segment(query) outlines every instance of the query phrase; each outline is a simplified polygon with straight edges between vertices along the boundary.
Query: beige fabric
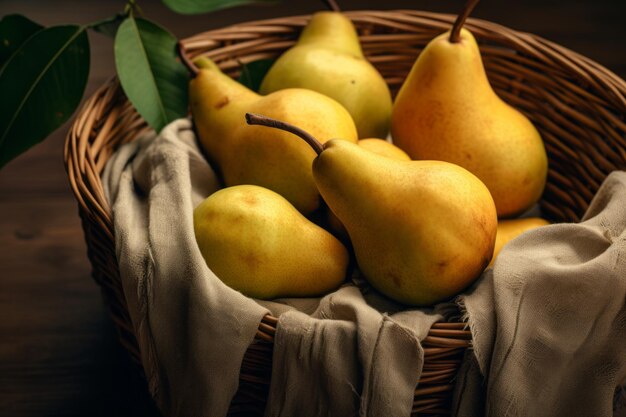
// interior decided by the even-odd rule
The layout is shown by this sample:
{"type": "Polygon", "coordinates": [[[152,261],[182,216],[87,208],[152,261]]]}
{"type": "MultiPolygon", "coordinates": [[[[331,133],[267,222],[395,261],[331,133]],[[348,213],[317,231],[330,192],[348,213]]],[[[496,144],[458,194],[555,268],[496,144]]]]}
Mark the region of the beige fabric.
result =
{"type": "MultiPolygon", "coordinates": [[[[475,288],[460,298],[466,309],[474,340],[474,352],[467,357],[458,379],[455,406],[457,416],[536,417],[613,416],[614,390],[626,377],[626,172],[614,172],[605,180],[580,224],[556,224],[528,232],[506,245],[495,262],[493,269],[487,270],[475,288]]],[[[624,400],[615,398],[616,406],[624,400]]]]}
{"type": "Polygon", "coordinates": [[[433,322],[449,314],[450,304],[444,304],[433,310],[404,309],[369,290],[364,297],[356,286],[348,285],[323,298],[311,316],[293,310],[281,314],[275,340],[272,377],[266,417],[312,416],[409,416],[413,405],[414,392],[421,374],[423,362],[423,350],[419,342],[425,338],[433,322]]]}
{"type": "Polygon", "coordinates": [[[108,198],[112,205],[118,263],[130,314],[141,349],[142,359],[151,391],[165,416],[224,416],[238,385],[238,375],[244,353],[254,337],[260,320],[268,310],[224,285],[207,267],[195,241],[192,217],[193,207],[218,187],[215,176],[197,149],[189,120],[181,120],[166,127],[157,139],[152,135],[123,146],[108,163],[103,178],[108,198]]]}
{"type": "Polygon", "coordinates": [[[197,247],[193,233],[192,209],[218,187],[215,175],[198,150],[190,122],[182,119],[167,126],[158,137],[151,135],[123,146],[111,157],[103,176],[105,190],[112,205],[117,255],[125,293],[152,393],[166,416],[224,416],[237,387],[239,371],[244,352],[253,339],[260,319],[269,310],[280,317],[274,351],[273,371],[267,416],[348,416],[360,413],[364,416],[408,416],[412,407],[414,391],[422,369],[423,351],[418,341],[425,338],[432,323],[448,313],[449,303],[434,310],[397,311],[401,308],[370,290],[364,296],[355,285],[349,284],[323,299],[288,299],[258,303],[225,286],[207,267],[197,247]]]}

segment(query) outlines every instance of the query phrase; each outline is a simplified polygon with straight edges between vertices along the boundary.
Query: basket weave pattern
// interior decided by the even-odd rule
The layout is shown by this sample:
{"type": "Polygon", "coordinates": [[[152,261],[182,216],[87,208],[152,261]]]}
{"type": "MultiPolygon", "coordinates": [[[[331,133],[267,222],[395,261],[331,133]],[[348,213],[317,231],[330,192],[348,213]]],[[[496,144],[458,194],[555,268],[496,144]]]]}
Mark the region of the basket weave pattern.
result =
{"type": "MultiPolygon", "coordinates": [[[[476,19],[469,19],[465,26],[477,37],[490,82],[500,96],[528,116],[538,128],[544,140],[550,162],[547,187],[540,203],[545,216],[554,221],[578,221],[604,178],[613,170],[626,168],[626,83],[614,74],[590,60],[564,48],[535,36],[476,19]]],[[[77,198],[94,279],[101,286],[122,343],[136,361],[140,363],[140,354],[123,293],[115,252],[111,209],[104,195],[100,175],[108,159],[119,145],[134,140],[149,128],[126,99],[115,77],[104,85],[84,104],[68,134],[65,150],[66,167],[71,186],[77,198]]],[[[357,27],[365,54],[383,75],[395,95],[420,50],[435,36],[449,29],[455,16],[415,11],[358,11],[346,13],[357,27]]],[[[309,16],[296,16],[241,24],[196,35],[183,41],[189,56],[209,56],[227,74],[237,77],[242,65],[256,60],[275,57],[293,44],[309,16]]],[[[450,400],[455,376],[465,351],[471,344],[471,334],[458,318],[453,322],[435,324],[424,342],[425,362],[421,380],[415,392],[413,415],[450,415],[450,400]]],[[[267,315],[259,325],[256,341],[249,347],[242,365],[239,390],[231,406],[231,415],[263,414],[271,375],[272,345],[277,319],[267,315]]]]}

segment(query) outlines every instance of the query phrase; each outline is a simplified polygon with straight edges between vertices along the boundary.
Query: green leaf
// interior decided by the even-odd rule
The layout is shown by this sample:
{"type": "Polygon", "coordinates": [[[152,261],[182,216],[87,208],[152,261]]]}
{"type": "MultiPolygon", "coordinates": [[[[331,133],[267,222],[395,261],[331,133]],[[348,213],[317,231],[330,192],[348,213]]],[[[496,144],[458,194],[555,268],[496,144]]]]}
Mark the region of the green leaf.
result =
{"type": "Polygon", "coordinates": [[[221,9],[244,5],[251,4],[274,4],[279,2],[281,0],[162,0],[165,5],[175,12],[182,14],[198,14],[210,12],[221,9]]]}
{"type": "Polygon", "coordinates": [[[20,46],[24,42],[31,36],[44,27],[21,15],[14,14],[5,16],[0,21],[0,68],[7,60],[20,46]]]}
{"type": "Polygon", "coordinates": [[[121,13],[119,13],[113,16],[93,23],[88,26],[95,31],[104,35],[111,38],[115,38],[118,29],[121,24],[128,15],[121,13]]]}
{"type": "Polygon", "coordinates": [[[0,103],[0,168],[10,160],[45,138],[69,118],[78,105],[83,95],[87,81],[90,63],[88,38],[84,27],[69,25],[53,27],[41,30],[33,35],[14,53],[0,70],[0,89],[2,96],[0,103]]]}
{"type": "Polygon", "coordinates": [[[125,93],[138,112],[157,132],[170,122],[176,119],[187,115],[188,101],[187,93],[188,89],[188,78],[187,71],[178,59],[176,49],[177,39],[166,30],[152,22],[141,18],[128,17],[120,26],[117,33],[114,46],[116,66],[119,79],[125,93]]]}
{"type": "Polygon", "coordinates": [[[264,59],[260,60],[254,61],[243,66],[238,81],[242,84],[256,92],[258,92],[263,79],[275,61],[274,59],[264,59]]]}

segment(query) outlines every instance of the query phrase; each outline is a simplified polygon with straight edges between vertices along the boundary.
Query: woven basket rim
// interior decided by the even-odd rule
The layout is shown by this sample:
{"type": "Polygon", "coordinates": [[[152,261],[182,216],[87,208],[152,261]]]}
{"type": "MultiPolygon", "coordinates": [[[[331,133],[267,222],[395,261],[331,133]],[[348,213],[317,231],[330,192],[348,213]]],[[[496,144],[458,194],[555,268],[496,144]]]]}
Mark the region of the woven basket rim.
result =
{"type": "MultiPolygon", "coordinates": [[[[613,93],[626,113],[626,81],[608,68],[581,54],[541,36],[524,31],[513,29],[503,25],[479,18],[469,17],[464,26],[473,33],[479,42],[483,41],[477,33],[485,31],[494,37],[501,40],[516,41],[528,47],[537,49],[572,71],[572,73],[580,72],[594,79],[599,78],[599,82],[606,85],[613,93]],[[569,55],[571,60],[563,60],[563,55],[569,55]]],[[[192,46],[195,40],[213,35],[238,32],[239,27],[276,25],[291,27],[302,27],[310,18],[313,14],[299,14],[301,15],[255,20],[231,25],[221,28],[205,31],[180,40],[192,57],[194,49],[192,46]]],[[[448,30],[456,18],[454,14],[408,9],[397,9],[393,10],[351,10],[342,12],[353,21],[366,17],[373,17],[384,18],[396,15],[405,15],[434,20],[441,23],[442,33],[448,30]]]]}

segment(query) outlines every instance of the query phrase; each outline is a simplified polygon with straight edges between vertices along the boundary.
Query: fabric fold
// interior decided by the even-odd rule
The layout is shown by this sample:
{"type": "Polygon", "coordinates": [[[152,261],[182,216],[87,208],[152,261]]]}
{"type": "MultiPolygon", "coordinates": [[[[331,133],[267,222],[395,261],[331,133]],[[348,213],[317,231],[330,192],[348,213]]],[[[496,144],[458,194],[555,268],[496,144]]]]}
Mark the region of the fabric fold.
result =
{"type": "Polygon", "coordinates": [[[609,417],[613,415],[613,399],[616,387],[626,378],[626,172],[615,172],[608,176],[591,203],[580,224],[556,224],[529,231],[504,247],[491,270],[486,271],[473,290],[459,298],[466,311],[473,337],[474,351],[466,360],[475,361],[480,371],[466,364],[465,384],[457,386],[457,416],[474,416],[484,406],[485,416],[582,416],[609,417]]]}
{"type": "Polygon", "coordinates": [[[427,309],[402,310],[396,305],[371,292],[367,300],[355,285],[348,285],[321,299],[316,311],[309,316],[297,311],[287,311],[280,316],[275,340],[271,385],[266,413],[266,417],[309,416],[407,416],[411,414],[415,390],[421,374],[424,356],[420,341],[426,337],[432,324],[443,317],[439,310],[427,309]],[[373,305],[384,306],[397,312],[390,314],[375,309],[373,305]]]}
{"type": "Polygon", "coordinates": [[[140,347],[143,364],[152,394],[163,413],[169,416],[225,415],[238,386],[239,371],[244,353],[254,338],[260,320],[269,311],[250,299],[224,285],[208,268],[195,242],[192,215],[194,206],[218,187],[217,179],[197,148],[189,120],[179,120],[169,125],[157,136],[153,134],[122,146],[112,157],[103,175],[105,190],[112,207],[117,256],[124,292],[140,347]]]}

